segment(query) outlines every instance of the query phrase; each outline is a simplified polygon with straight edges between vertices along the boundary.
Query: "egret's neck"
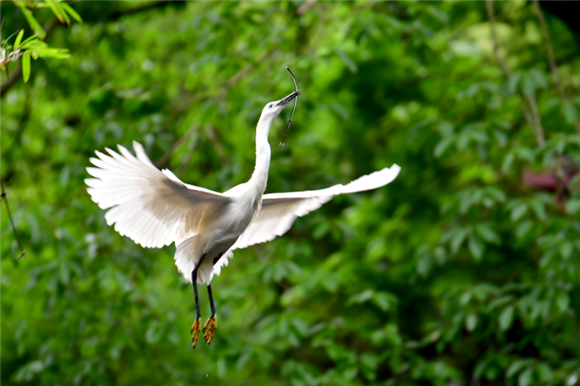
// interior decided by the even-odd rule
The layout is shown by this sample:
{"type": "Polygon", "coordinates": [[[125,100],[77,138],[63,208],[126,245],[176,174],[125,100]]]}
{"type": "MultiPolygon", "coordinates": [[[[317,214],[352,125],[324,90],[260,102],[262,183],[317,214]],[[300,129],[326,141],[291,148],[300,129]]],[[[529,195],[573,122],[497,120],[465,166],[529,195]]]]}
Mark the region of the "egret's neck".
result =
{"type": "Polygon", "coordinates": [[[256,134],[256,162],[254,171],[252,175],[251,180],[257,187],[261,194],[264,192],[266,187],[271,154],[271,150],[268,141],[268,136],[270,128],[273,122],[273,119],[262,119],[262,117],[258,123],[256,134]]]}

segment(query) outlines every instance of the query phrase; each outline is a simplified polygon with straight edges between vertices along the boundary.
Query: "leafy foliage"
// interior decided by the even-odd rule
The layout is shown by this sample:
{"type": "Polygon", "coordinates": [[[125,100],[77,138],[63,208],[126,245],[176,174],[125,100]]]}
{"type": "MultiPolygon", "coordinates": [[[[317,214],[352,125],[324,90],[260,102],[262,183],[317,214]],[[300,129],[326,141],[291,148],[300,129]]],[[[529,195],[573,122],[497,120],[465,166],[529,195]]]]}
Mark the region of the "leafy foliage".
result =
{"type": "Polygon", "coordinates": [[[59,0],[40,1],[32,3],[19,0],[15,0],[14,2],[35,34],[22,41],[25,29],[21,29],[18,33],[13,44],[9,45],[9,39],[3,40],[0,44],[2,55],[0,59],[0,69],[7,72],[7,63],[16,61],[21,57],[22,74],[24,82],[27,83],[30,76],[31,62],[31,57],[35,60],[39,58],[51,58],[62,59],[69,58],[68,49],[51,48],[43,41],[47,35],[46,31],[39,23],[33,15],[29,8],[49,8],[61,23],[67,23],[70,27],[71,21],[71,17],[82,24],[81,16],[69,5],[59,0]]]}
{"type": "MultiPolygon", "coordinates": [[[[390,3],[202,2],[177,3],[81,2],[73,5],[85,23],[53,31],[49,45],[70,47],[70,60],[38,62],[28,85],[15,85],[2,102],[2,175],[28,257],[13,262],[17,249],[7,217],[2,215],[2,382],[8,384],[141,384],[152,385],[219,384],[366,385],[444,385],[478,380],[500,385],[575,385],[580,377],[580,223],[579,152],[580,134],[573,128],[580,102],[579,47],[564,24],[546,14],[561,83],[568,99],[564,101],[553,80],[540,24],[531,4],[519,1],[495,4],[495,27],[500,57],[510,69],[507,78],[498,65],[484,2],[394,2],[390,3]],[[274,148],[267,192],[320,189],[396,163],[404,168],[395,183],[373,192],[336,199],[296,223],[285,237],[235,253],[235,258],[213,284],[219,324],[212,346],[189,350],[189,327],[194,315],[193,295],[172,264],[173,247],[147,251],[115,233],[84,189],[85,167],[94,150],[140,140],[150,155],[188,182],[220,191],[247,180],[253,169],[254,128],[262,106],[294,89],[284,66],[292,68],[302,93],[285,148],[275,147],[286,126],[280,118],[269,136],[274,148]],[[550,191],[522,184],[528,174],[546,174],[555,187],[550,191]],[[534,99],[541,125],[527,123],[521,96],[528,107],[534,99]],[[541,126],[545,141],[537,140],[541,126]]],[[[18,31],[26,27],[26,16],[5,8],[5,30],[18,31]]],[[[209,305],[202,295],[202,312],[208,317],[209,305]]]]}

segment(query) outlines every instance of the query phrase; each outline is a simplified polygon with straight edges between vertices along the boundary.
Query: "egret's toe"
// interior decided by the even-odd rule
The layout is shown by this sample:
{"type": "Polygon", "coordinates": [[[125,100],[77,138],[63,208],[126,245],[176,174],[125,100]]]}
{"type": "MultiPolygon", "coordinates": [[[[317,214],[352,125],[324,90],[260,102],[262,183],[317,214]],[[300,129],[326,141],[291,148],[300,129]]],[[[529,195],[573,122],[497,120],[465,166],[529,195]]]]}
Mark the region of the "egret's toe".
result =
{"type": "Polygon", "coordinates": [[[197,318],[193,324],[191,328],[191,332],[193,333],[192,340],[192,348],[195,348],[198,338],[199,334],[201,330],[201,318],[197,318]]]}
{"type": "Polygon", "coordinates": [[[203,329],[205,333],[204,336],[204,340],[207,342],[208,346],[211,342],[213,338],[215,331],[217,327],[217,322],[216,315],[214,315],[208,319],[205,324],[203,329]]]}

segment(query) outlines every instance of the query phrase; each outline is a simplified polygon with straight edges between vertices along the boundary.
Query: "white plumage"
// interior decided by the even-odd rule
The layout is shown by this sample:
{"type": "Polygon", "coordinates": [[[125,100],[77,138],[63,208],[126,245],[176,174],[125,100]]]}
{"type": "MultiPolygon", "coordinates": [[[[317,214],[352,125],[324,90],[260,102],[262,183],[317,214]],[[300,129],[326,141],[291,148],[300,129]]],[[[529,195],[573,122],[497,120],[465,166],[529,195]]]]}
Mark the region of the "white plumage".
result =
{"type": "Polygon", "coordinates": [[[396,165],[360,178],[346,185],[338,185],[322,190],[286,193],[263,194],[266,186],[270,157],[270,147],[268,143],[268,133],[273,122],[285,105],[298,94],[293,92],[286,98],[266,105],[259,120],[256,133],[256,168],[250,180],[224,193],[220,193],[184,183],[167,169],[161,171],[152,163],[139,143],[133,141],[134,155],[122,146],[118,146],[119,153],[107,148],[107,154],[96,151],[97,157],[90,160],[95,167],[87,168],[88,173],[95,178],[86,180],[91,198],[103,209],[108,210],[105,216],[108,225],[113,225],[116,231],[143,246],[159,248],[174,242],[177,248],[175,256],[176,265],[186,280],[190,281],[192,272],[201,256],[207,254],[197,273],[197,282],[209,284],[214,274],[219,274],[222,266],[226,266],[233,250],[269,241],[287,232],[297,217],[301,217],[318,208],[337,195],[375,189],[392,182],[397,176],[401,168],[396,165]]]}

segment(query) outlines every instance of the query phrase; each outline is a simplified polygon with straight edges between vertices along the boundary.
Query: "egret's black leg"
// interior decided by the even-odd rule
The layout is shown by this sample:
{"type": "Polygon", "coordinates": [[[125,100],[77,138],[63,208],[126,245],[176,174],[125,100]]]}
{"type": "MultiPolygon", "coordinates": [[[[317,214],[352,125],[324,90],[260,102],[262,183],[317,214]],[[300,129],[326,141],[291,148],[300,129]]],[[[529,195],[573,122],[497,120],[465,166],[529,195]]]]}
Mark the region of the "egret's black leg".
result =
{"type": "Polygon", "coordinates": [[[209,285],[206,287],[208,288],[208,292],[210,304],[211,312],[211,317],[215,316],[216,313],[215,308],[214,302],[212,294],[211,286],[209,285]]]}
{"type": "MultiPolygon", "coordinates": [[[[217,327],[217,321],[215,307],[211,287],[208,283],[208,292],[211,310],[211,315],[205,324],[203,329],[204,333],[204,339],[209,346],[213,338],[215,331],[217,327]]],[[[223,254],[223,252],[213,259],[213,266],[217,263],[223,254]]]]}
{"type": "Polygon", "coordinates": [[[191,328],[191,332],[193,333],[192,340],[192,348],[195,348],[200,330],[201,330],[201,315],[198,295],[197,284],[197,273],[198,269],[206,256],[206,254],[203,254],[197,263],[192,272],[192,276],[191,276],[195,299],[196,311],[196,319],[193,324],[191,328]]]}
{"type": "Polygon", "coordinates": [[[208,293],[210,301],[211,313],[211,317],[207,321],[204,326],[203,332],[205,332],[204,336],[204,340],[206,341],[209,346],[213,338],[217,324],[216,313],[212,293],[210,284],[208,286],[208,293]]]}

